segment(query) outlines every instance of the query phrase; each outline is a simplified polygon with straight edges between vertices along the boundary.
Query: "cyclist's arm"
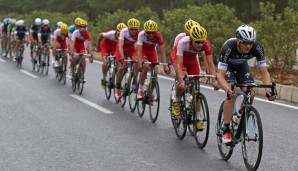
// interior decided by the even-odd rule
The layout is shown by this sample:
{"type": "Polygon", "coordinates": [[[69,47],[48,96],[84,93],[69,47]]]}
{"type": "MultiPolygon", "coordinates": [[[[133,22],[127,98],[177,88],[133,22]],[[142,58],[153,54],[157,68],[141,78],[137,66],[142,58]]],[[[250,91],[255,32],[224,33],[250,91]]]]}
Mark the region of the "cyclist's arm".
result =
{"type": "Polygon", "coordinates": [[[103,38],[103,34],[101,32],[98,37],[96,47],[101,47],[101,43],[103,38]]]}
{"type": "Polygon", "coordinates": [[[137,45],[137,57],[139,64],[139,66],[141,66],[142,58],[142,47],[144,46],[140,45],[137,45]]]}
{"type": "Polygon", "coordinates": [[[184,74],[182,69],[183,63],[183,56],[177,55],[176,58],[177,74],[176,72],[177,76],[177,78],[179,82],[179,83],[183,83],[185,81],[183,80],[184,74]]]}
{"type": "Polygon", "coordinates": [[[227,70],[218,69],[217,74],[217,80],[222,89],[226,92],[228,92],[230,90],[230,86],[228,84],[225,79],[226,71],[227,70]]]}
{"type": "Polygon", "coordinates": [[[160,50],[162,57],[161,61],[165,63],[166,63],[167,59],[166,60],[165,46],[166,45],[161,45],[160,48],[160,50]]]}
{"type": "MultiPolygon", "coordinates": [[[[213,55],[205,55],[206,57],[206,64],[207,62],[206,66],[208,66],[209,70],[210,73],[208,74],[215,75],[216,75],[216,70],[213,60],[213,55]]],[[[212,78],[212,82],[213,86],[216,86],[216,79],[214,78],[212,78]]]]}
{"type": "Polygon", "coordinates": [[[124,40],[119,39],[118,41],[120,42],[118,42],[119,48],[118,46],[119,49],[120,57],[124,56],[123,46],[124,44],[124,40]]]}
{"type": "Polygon", "coordinates": [[[89,54],[92,54],[92,40],[88,40],[89,54]]]}
{"type": "MultiPolygon", "coordinates": [[[[259,68],[261,75],[261,77],[263,84],[270,84],[271,82],[270,74],[269,73],[267,67],[263,66],[259,67],[259,68]]],[[[271,89],[270,88],[266,88],[266,92],[271,92],[271,89]]]]}

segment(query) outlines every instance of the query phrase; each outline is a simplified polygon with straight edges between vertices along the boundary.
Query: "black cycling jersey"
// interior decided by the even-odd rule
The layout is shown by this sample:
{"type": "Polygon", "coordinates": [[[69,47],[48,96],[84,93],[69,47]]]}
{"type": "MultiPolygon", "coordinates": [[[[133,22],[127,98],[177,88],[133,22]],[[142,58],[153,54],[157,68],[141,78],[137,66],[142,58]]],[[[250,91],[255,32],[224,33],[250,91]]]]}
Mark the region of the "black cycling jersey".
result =
{"type": "Polygon", "coordinates": [[[240,65],[247,62],[250,59],[254,57],[258,58],[257,59],[257,65],[260,66],[266,66],[264,51],[263,47],[258,43],[256,42],[253,43],[253,47],[251,48],[250,52],[246,54],[242,54],[238,51],[237,46],[237,42],[236,38],[231,38],[225,42],[222,48],[220,53],[219,60],[218,68],[220,69],[227,70],[227,67],[231,65],[240,65]]]}
{"type": "Polygon", "coordinates": [[[17,38],[17,39],[21,40],[21,41],[25,39],[26,34],[28,31],[26,27],[24,26],[17,26],[15,30],[15,31],[17,38]]]}
{"type": "Polygon", "coordinates": [[[40,26],[38,26],[34,24],[32,24],[30,28],[30,32],[32,32],[32,35],[34,40],[38,40],[38,33],[40,30],[40,26]]]}
{"type": "Polygon", "coordinates": [[[5,34],[7,33],[7,28],[9,24],[10,23],[5,23],[7,24],[4,24],[2,29],[2,33],[5,34]]]}
{"type": "Polygon", "coordinates": [[[42,44],[46,44],[46,43],[50,42],[51,35],[52,33],[52,29],[50,27],[46,30],[45,31],[44,27],[41,27],[39,34],[41,35],[41,38],[42,44]]]}

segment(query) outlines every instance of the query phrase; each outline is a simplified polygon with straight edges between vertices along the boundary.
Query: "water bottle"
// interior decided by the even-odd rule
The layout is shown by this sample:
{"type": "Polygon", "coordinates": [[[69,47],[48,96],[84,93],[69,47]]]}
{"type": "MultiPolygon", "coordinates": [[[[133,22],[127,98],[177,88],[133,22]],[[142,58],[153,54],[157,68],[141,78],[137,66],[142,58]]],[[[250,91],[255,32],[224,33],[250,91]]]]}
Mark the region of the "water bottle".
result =
{"type": "Polygon", "coordinates": [[[237,130],[240,122],[241,116],[242,115],[236,112],[233,114],[233,121],[234,125],[233,123],[234,127],[234,130],[237,130]]]}
{"type": "Polygon", "coordinates": [[[171,94],[172,100],[175,100],[176,98],[176,87],[174,87],[171,94]]]}
{"type": "Polygon", "coordinates": [[[78,73],[79,65],[80,64],[76,64],[75,69],[75,74],[77,74],[78,73]]]}
{"type": "Polygon", "coordinates": [[[129,67],[128,66],[127,71],[125,77],[126,75],[126,79],[130,78],[129,77],[130,71],[131,71],[129,67]]]}
{"type": "Polygon", "coordinates": [[[189,106],[191,102],[193,97],[192,96],[190,93],[186,93],[185,97],[186,103],[186,108],[189,108],[189,106]]]}
{"type": "Polygon", "coordinates": [[[114,68],[114,64],[112,62],[109,72],[112,73],[114,68]]]}

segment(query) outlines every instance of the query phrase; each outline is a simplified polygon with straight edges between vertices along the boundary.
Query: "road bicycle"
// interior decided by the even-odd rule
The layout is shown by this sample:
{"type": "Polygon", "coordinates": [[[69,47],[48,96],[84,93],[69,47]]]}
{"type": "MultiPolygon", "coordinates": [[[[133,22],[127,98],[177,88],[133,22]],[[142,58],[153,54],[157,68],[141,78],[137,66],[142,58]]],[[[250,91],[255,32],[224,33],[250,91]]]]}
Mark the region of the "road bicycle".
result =
{"type": "Polygon", "coordinates": [[[20,43],[17,49],[16,54],[16,64],[17,68],[21,68],[23,59],[24,45],[25,41],[23,40],[21,41],[20,42],[20,43]]]}
{"type": "Polygon", "coordinates": [[[49,53],[49,48],[50,44],[46,43],[47,44],[44,44],[42,49],[41,56],[39,58],[39,62],[38,71],[40,71],[43,75],[43,72],[46,76],[48,73],[50,64],[49,61],[50,60],[49,53]]]}
{"type": "Polygon", "coordinates": [[[172,92],[170,100],[170,105],[169,109],[171,114],[171,119],[176,135],[179,140],[183,140],[186,134],[188,128],[189,132],[195,139],[196,143],[199,148],[204,148],[207,143],[209,135],[210,122],[209,111],[207,100],[204,94],[200,90],[200,79],[204,77],[205,78],[214,78],[217,76],[205,74],[199,75],[185,75],[183,79],[185,81],[186,89],[182,93],[180,100],[180,116],[177,116],[172,113],[172,106],[173,98],[176,98],[176,88],[177,80],[172,87],[172,92]],[[201,107],[198,111],[197,107],[201,107]]]}
{"type": "Polygon", "coordinates": [[[257,109],[253,107],[251,99],[251,91],[253,91],[253,88],[271,88],[272,95],[277,95],[276,90],[276,85],[273,81],[273,83],[269,85],[259,84],[239,84],[235,83],[234,86],[241,88],[246,88],[245,92],[241,91],[238,94],[238,96],[243,96],[243,100],[242,105],[240,112],[237,112],[236,103],[234,105],[234,111],[233,116],[235,119],[235,115],[241,116],[240,118],[240,122],[233,122],[233,118],[230,124],[230,128],[233,141],[232,144],[227,145],[222,142],[223,131],[221,129],[224,123],[223,116],[223,108],[224,100],[222,103],[219,110],[217,122],[215,129],[216,131],[218,148],[221,156],[224,160],[228,160],[231,156],[233,152],[235,145],[241,142],[242,146],[242,154],[245,165],[248,170],[256,170],[259,166],[261,160],[263,147],[263,133],[262,124],[261,120],[260,115],[257,109]]]}
{"type": "MultiPolygon", "coordinates": [[[[144,114],[144,112],[147,104],[149,106],[149,110],[150,118],[153,123],[157,120],[159,112],[160,102],[160,90],[158,80],[154,77],[155,73],[155,67],[159,65],[166,66],[170,67],[170,63],[152,62],[147,62],[143,61],[142,64],[143,67],[145,63],[149,65],[149,69],[147,73],[147,77],[144,83],[145,86],[143,98],[139,99],[137,98],[137,94],[136,92],[135,97],[137,104],[137,108],[138,114],[141,118],[144,114]]],[[[136,90],[138,90],[139,85],[138,83],[136,90]]]]}
{"type": "Polygon", "coordinates": [[[37,42],[36,41],[33,45],[32,52],[33,53],[32,56],[32,61],[31,59],[32,66],[32,70],[35,71],[38,59],[39,59],[38,52],[38,47],[39,47],[37,42]]]}
{"type": "Polygon", "coordinates": [[[131,111],[134,112],[136,108],[136,103],[135,96],[137,92],[136,88],[137,86],[133,84],[134,78],[134,64],[138,61],[134,60],[130,60],[132,59],[126,55],[126,60],[124,60],[127,66],[125,69],[121,85],[122,85],[121,91],[121,95],[119,99],[119,100],[121,107],[124,107],[126,102],[127,97],[128,95],[129,102],[129,106],[131,111]]]}
{"type": "Polygon", "coordinates": [[[56,78],[58,78],[58,81],[61,82],[62,80],[63,84],[66,84],[66,80],[67,66],[67,58],[63,53],[69,49],[57,49],[55,50],[59,53],[58,54],[55,58],[58,62],[58,66],[55,66],[54,69],[56,74],[56,78]]]}
{"type": "Polygon", "coordinates": [[[84,76],[84,70],[82,60],[86,60],[82,57],[84,56],[88,57],[92,57],[92,55],[90,54],[74,53],[74,56],[77,56],[78,58],[76,63],[72,69],[72,89],[74,93],[77,89],[78,90],[80,95],[82,94],[84,86],[85,81],[84,76]]]}
{"type": "Polygon", "coordinates": [[[114,56],[108,55],[107,57],[106,55],[107,65],[107,70],[108,70],[106,78],[107,78],[107,81],[105,89],[105,94],[107,99],[109,100],[111,96],[113,89],[114,97],[114,98],[117,104],[120,101],[116,98],[115,94],[116,80],[117,67],[116,62],[116,56],[114,56]]]}

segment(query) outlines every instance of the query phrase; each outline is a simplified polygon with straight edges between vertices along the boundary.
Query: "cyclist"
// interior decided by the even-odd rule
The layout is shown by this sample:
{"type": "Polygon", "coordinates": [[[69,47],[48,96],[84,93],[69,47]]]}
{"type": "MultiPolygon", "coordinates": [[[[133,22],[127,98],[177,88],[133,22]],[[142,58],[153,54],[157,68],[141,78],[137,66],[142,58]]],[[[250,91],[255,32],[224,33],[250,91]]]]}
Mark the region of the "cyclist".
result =
{"type": "Polygon", "coordinates": [[[104,89],[106,86],[106,82],[107,66],[107,62],[105,57],[111,54],[113,57],[116,53],[117,45],[119,35],[121,30],[127,27],[124,23],[120,23],[116,26],[116,30],[112,30],[105,32],[100,33],[97,40],[96,49],[97,51],[101,51],[101,55],[104,61],[103,62],[102,68],[103,78],[101,81],[101,85],[104,89]]]}
{"type": "Polygon", "coordinates": [[[33,55],[33,51],[34,43],[35,45],[38,41],[38,33],[40,30],[40,28],[42,24],[42,20],[40,18],[36,18],[30,28],[30,32],[29,36],[31,44],[30,45],[30,57],[32,61],[33,55]]]}
{"type": "Polygon", "coordinates": [[[29,41],[29,33],[26,27],[25,28],[24,20],[20,20],[16,22],[16,28],[14,32],[14,38],[16,41],[15,51],[17,51],[18,47],[26,41],[27,44],[29,41]]]}
{"type": "MultiPolygon", "coordinates": [[[[92,38],[91,34],[87,29],[86,31],[87,23],[85,20],[81,19],[78,23],[78,29],[73,32],[71,39],[72,39],[71,44],[71,52],[72,54],[76,52],[79,53],[84,53],[86,52],[86,48],[85,43],[86,41],[91,50],[92,48],[92,38]]],[[[71,73],[73,72],[72,70],[74,67],[77,61],[77,58],[72,55],[71,64],[71,73]]],[[[85,61],[85,57],[83,56],[82,62],[83,70],[85,71],[86,62],[85,61]]],[[[89,59],[89,60],[92,64],[93,60],[92,55],[89,59]]],[[[72,78],[72,74],[70,74],[71,80],[72,78]]],[[[86,81],[84,80],[83,80],[84,82],[86,81]]]]}
{"type": "MultiPolygon", "coordinates": [[[[51,44],[51,38],[52,30],[50,26],[49,25],[49,21],[48,19],[44,19],[42,22],[42,25],[39,32],[38,33],[38,41],[41,46],[40,46],[38,54],[39,54],[40,57],[41,55],[41,51],[46,44],[51,44]]],[[[48,49],[49,59],[50,57],[49,46],[46,48],[48,48],[47,51],[48,49]]]]}
{"type": "MultiPolygon", "coordinates": [[[[137,47],[137,51],[139,70],[141,72],[139,80],[139,87],[137,97],[138,99],[142,99],[144,95],[143,90],[144,92],[144,83],[149,66],[147,64],[143,69],[141,65],[141,61],[158,62],[158,58],[157,54],[156,47],[158,44],[162,56],[161,60],[162,62],[166,62],[166,58],[164,41],[162,35],[162,33],[157,31],[158,27],[156,23],[156,22],[149,20],[144,23],[144,30],[142,31],[138,34],[137,47]]],[[[168,74],[170,74],[167,66],[164,66],[164,71],[168,74]]],[[[157,80],[157,74],[158,68],[156,67],[154,68],[155,72],[155,77],[157,80]]],[[[154,96],[152,96],[150,101],[154,101],[154,96]]]]}
{"type": "Polygon", "coordinates": [[[2,30],[1,28],[2,34],[1,33],[2,37],[1,44],[2,49],[2,53],[3,57],[6,57],[6,53],[7,41],[7,28],[9,24],[10,18],[5,18],[2,23],[2,30]]]}
{"type": "MultiPolygon", "coordinates": [[[[247,61],[255,56],[257,59],[257,66],[259,67],[263,83],[264,84],[270,84],[270,76],[268,72],[263,48],[260,44],[256,42],[256,31],[251,26],[247,25],[241,25],[236,31],[236,38],[232,38],[226,41],[223,46],[221,50],[219,59],[218,68],[217,78],[220,85],[222,89],[226,92],[228,97],[225,101],[223,106],[224,120],[224,126],[222,127],[223,133],[222,139],[223,143],[228,144],[232,143],[233,139],[232,141],[230,130],[230,123],[232,116],[234,103],[237,97],[237,90],[231,90],[231,86],[235,80],[240,84],[253,83],[254,81],[253,77],[250,71],[247,61]]],[[[266,88],[266,94],[267,98],[271,101],[275,100],[277,96],[272,96],[270,88],[266,88]]],[[[254,92],[252,91],[252,95],[251,100],[253,100],[254,92]]]]}
{"type": "MultiPolygon", "coordinates": [[[[124,70],[127,66],[125,62],[122,61],[125,59],[125,54],[128,54],[128,56],[135,60],[137,59],[136,52],[135,44],[137,40],[139,32],[140,23],[137,19],[133,18],[132,18],[128,20],[127,24],[128,28],[125,28],[121,30],[119,37],[118,43],[118,47],[116,53],[117,62],[120,66],[117,72],[116,80],[116,83],[115,96],[118,100],[121,95],[121,90],[120,92],[122,77],[123,79],[124,70]]],[[[133,82],[135,86],[137,82],[138,67],[136,65],[134,68],[135,76],[133,82]]]]}
{"type": "MultiPolygon", "coordinates": [[[[15,27],[16,19],[10,19],[9,24],[7,27],[7,37],[8,39],[7,46],[8,44],[7,53],[9,49],[13,44],[14,47],[13,36],[13,28],[15,27]]],[[[7,54],[7,57],[9,58],[11,57],[12,59],[12,56],[8,56],[11,54],[7,54]]]]}
{"type": "Polygon", "coordinates": [[[60,29],[63,24],[63,22],[62,21],[58,21],[57,24],[57,29],[60,29]]]}
{"type": "MultiPolygon", "coordinates": [[[[185,88],[185,83],[183,77],[187,74],[192,75],[196,75],[200,74],[200,65],[196,55],[200,53],[204,53],[207,55],[209,63],[213,63],[211,44],[209,40],[207,40],[207,32],[204,28],[199,25],[194,25],[190,30],[190,35],[184,37],[178,41],[173,50],[175,55],[171,56],[176,73],[176,78],[178,82],[176,85],[176,98],[172,98],[172,113],[176,116],[180,116],[180,97],[182,93],[185,88]]],[[[198,125],[201,127],[198,127],[199,130],[204,129],[204,125],[198,125]]],[[[200,113],[200,103],[198,103],[197,109],[200,113]]],[[[215,74],[215,67],[213,67],[212,74],[215,74]]]]}
{"type": "Polygon", "coordinates": [[[68,37],[69,37],[68,42],[68,47],[70,51],[71,39],[72,35],[74,31],[78,28],[79,21],[83,19],[80,18],[78,17],[74,20],[74,24],[73,24],[69,26],[68,37]]]}
{"type": "MultiPolygon", "coordinates": [[[[68,35],[68,29],[69,29],[67,24],[62,24],[61,27],[55,30],[53,36],[53,50],[52,50],[54,58],[55,57],[57,57],[58,53],[57,54],[56,49],[61,49],[65,50],[63,52],[64,59],[65,57],[66,64],[67,66],[67,56],[68,50],[67,52],[68,47],[67,43],[68,35]]],[[[57,58],[55,58],[54,67],[60,66],[58,64],[57,58]]]]}

